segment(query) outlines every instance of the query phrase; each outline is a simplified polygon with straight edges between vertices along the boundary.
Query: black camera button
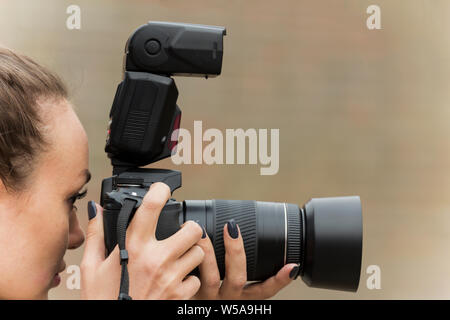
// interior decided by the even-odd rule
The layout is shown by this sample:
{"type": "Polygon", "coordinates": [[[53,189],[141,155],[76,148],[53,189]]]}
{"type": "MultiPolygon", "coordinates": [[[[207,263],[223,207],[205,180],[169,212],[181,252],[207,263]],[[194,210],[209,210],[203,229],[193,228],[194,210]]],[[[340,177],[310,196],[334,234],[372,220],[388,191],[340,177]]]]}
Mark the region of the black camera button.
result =
{"type": "Polygon", "coordinates": [[[161,50],[161,45],[159,41],[155,39],[150,39],[152,40],[147,41],[145,45],[145,49],[148,54],[153,55],[157,55],[161,50]]]}

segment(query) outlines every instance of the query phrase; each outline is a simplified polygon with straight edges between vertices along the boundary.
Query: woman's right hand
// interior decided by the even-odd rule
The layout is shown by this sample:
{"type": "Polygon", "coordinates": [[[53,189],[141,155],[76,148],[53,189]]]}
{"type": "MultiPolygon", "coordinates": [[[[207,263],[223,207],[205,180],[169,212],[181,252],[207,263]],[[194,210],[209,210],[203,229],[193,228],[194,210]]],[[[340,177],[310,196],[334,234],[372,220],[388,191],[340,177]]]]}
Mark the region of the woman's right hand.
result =
{"type": "MultiPolygon", "coordinates": [[[[203,230],[196,222],[188,221],[182,225],[181,229],[169,238],[160,241],[156,239],[155,233],[158,220],[161,211],[171,195],[169,187],[163,183],[153,183],[132,220],[127,230],[126,248],[129,255],[129,261],[128,265],[130,290],[129,295],[134,299],[188,299],[195,295],[200,287],[200,280],[195,276],[188,274],[201,263],[204,257],[204,253],[200,246],[196,245],[201,238],[203,230]]],[[[86,237],[85,249],[81,265],[81,298],[86,299],[118,299],[121,270],[118,245],[106,259],[103,228],[103,211],[99,205],[95,204],[96,214],[93,218],[92,207],[86,237]]]]}

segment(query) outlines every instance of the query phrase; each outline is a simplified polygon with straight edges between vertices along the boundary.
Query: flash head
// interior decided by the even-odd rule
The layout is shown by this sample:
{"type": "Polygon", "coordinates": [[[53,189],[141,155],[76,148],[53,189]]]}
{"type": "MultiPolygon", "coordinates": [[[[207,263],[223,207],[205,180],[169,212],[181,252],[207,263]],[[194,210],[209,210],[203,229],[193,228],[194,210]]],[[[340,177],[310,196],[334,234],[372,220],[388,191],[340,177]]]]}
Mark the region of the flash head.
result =
{"type": "Polygon", "coordinates": [[[130,37],[126,43],[124,65],[125,71],[132,71],[147,72],[165,75],[203,76],[209,77],[221,74],[223,51],[223,37],[226,33],[225,27],[211,26],[183,23],[159,22],[149,22],[136,30],[130,37]]]}
{"type": "Polygon", "coordinates": [[[178,142],[177,130],[180,124],[181,111],[177,104],[178,90],[171,75],[200,76],[210,77],[221,74],[223,51],[223,37],[226,32],[224,27],[164,22],[150,22],[135,30],[128,40],[125,48],[123,81],[119,84],[110,113],[110,120],[105,149],[111,159],[114,168],[136,167],[143,166],[168,157],[173,153],[178,142]]]}

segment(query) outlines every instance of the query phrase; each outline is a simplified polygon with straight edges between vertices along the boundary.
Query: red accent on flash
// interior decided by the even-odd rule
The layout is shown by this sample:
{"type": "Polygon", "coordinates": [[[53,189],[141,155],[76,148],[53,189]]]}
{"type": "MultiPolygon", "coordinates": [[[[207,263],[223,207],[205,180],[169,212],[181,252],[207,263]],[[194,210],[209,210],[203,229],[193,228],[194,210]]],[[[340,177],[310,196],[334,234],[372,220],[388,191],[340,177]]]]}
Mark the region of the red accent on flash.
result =
{"type": "MultiPolygon", "coordinates": [[[[172,149],[174,149],[178,143],[178,131],[177,131],[175,140],[172,140],[172,134],[171,135],[170,140],[168,146],[171,151],[176,151],[172,149]]],[[[181,117],[181,113],[177,115],[174,122],[173,129],[172,133],[176,130],[179,129],[180,125],[181,117]]]]}

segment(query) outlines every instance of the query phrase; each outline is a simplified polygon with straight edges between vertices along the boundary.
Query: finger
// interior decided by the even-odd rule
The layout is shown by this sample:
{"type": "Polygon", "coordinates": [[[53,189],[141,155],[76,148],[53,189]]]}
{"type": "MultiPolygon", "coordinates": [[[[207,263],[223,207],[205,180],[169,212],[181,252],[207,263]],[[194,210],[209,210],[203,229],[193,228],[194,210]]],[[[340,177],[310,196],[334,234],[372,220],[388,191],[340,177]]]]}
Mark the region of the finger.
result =
{"type": "Polygon", "coordinates": [[[195,245],[191,248],[182,256],[176,261],[176,265],[180,276],[180,280],[182,280],[201,263],[204,257],[204,253],[202,249],[197,245],[195,245]]]}
{"type": "Polygon", "coordinates": [[[134,242],[135,238],[139,242],[144,242],[149,239],[155,239],[155,233],[158,221],[161,211],[167,202],[171,195],[169,186],[162,182],[158,182],[152,184],[149,190],[143,199],[141,204],[130,223],[127,233],[134,242]]]}
{"type": "Polygon", "coordinates": [[[171,259],[175,259],[181,256],[194,245],[200,240],[203,233],[202,227],[197,223],[190,220],[185,222],[177,232],[170,237],[166,239],[162,240],[162,242],[167,243],[168,247],[173,249],[168,253],[171,259]]]}
{"type": "Polygon", "coordinates": [[[225,252],[225,276],[219,293],[226,299],[229,298],[237,298],[237,295],[241,292],[247,281],[246,260],[246,256],[242,237],[241,237],[239,228],[232,219],[225,225],[223,233],[225,252]],[[237,236],[234,238],[230,235],[237,236]]]}
{"type": "Polygon", "coordinates": [[[221,281],[215,254],[213,246],[211,241],[205,231],[205,237],[200,240],[197,245],[203,249],[205,255],[203,260],[199,267],[200,278],[201,286],[199,290],[199,293],[203,299],[214,299],[218,294],[220,286],[221,281]]]}
{"type": "Polygon", "coordinates": [[[265,299],[269,298],[273,296],[286,286],[291,283],[290,272],[298,265],[294,264],[288,264],[278,271],[276,275],[271,277],[263,282],[251,284],[245,287],[243,292],[242,299],[250,299],[254,300],[259,299],[265,299]]]}
{"type": "Polygon", "coordinates": [[[191,275],[181,282],[180,289],[179,288],[181,299],[191,299],[198,291],[201,285],[199,278],[195,276],[191,275]]]}
{"type": "Polygon", "coordinates": [[[106,250],[104,242],[103,219],[103,210],[101,206],[92,201],[89,201],[88,206],[88,210],[89,220],[86,235],[86,240],[84,252],[83,254],[82,265],[86,267],[90,266],[94,267],[98,265],[100,262],[104,261],[105,257],[106,250]]]}

